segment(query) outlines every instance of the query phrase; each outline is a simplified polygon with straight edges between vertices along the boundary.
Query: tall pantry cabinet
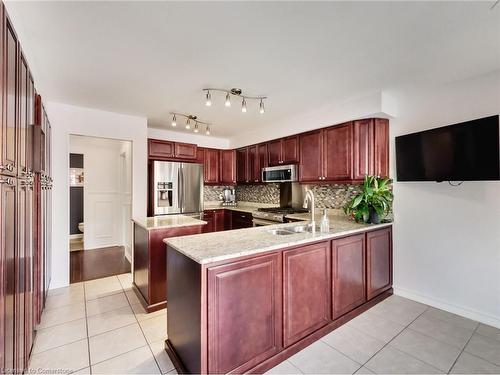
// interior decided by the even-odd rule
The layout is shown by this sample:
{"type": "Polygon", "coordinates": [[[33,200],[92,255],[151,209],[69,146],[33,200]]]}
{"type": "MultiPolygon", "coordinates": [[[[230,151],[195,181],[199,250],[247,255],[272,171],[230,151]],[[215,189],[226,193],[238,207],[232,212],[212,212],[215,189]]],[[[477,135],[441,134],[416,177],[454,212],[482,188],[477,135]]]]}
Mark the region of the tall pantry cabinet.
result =
{"type": "Polygon", "coordinates": [[[50,191],[52,182],[50,164],[50,126],[39,96],[36,95],[33,78],[11,22],[2,2],[0,8],[0,50],[2,51],[0,61],[0,196],[0,373],[21,373],[26,369],[34,339],[36,326],[39,322],[49,282],[50,268],[50,191]]]}

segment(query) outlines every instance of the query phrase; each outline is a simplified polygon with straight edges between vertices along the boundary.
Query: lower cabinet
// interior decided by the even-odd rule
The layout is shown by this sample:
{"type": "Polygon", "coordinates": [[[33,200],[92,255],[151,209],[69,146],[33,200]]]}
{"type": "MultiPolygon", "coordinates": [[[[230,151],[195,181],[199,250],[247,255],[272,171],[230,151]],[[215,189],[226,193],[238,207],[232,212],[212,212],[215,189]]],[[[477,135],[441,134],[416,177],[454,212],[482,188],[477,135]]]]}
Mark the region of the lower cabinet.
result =
{"type": "Polygon", "coordinates": [[[231,213],[232,218],[231,221],[231,229],[239,229],[252,227],[253,223],[252,220],[253,218],[251,213],[250,213],[232,210],[231,213]]]}
{"type": "Polygon", "coordinates": [[[366,234],[367,256],[367,298],[370,299],[391,288],[392,284],[392,231],[390,227],[378,230],[369,232],[366,234]]]}
{"type": "Polygon", "coordinates": [[[283,251],[283,319],[284,323],[283,328],[284,347],[286,347],[298,341],[331,321],[331,281],[330,242],[322,242],[316,244],[283,251]]]}
{"type": "Polygon", "coordinates": [[[282,302],[281,287],[281,253],[274,253],[268,255],[214,267],[208,269],[207,281],[208,285],[208,341],[209,345],[208,356],[208,372],[217,374],[233,372],[238,373],[243,373],[280,351],[282,336],[281,308],[282,302]]]}
{"type": "Polygon", "coordinates": [[[347,237],[332,241],[332,270],[333,292],[333,318],[335,319],[341,316],[359,306],[366,301],[365,249],[365,233],[347,237]]]}
{"type": "Polygon", "coordinates": [[[224,220],[227,213],[222,209],[215,210],[205,210],[203,213],[203,220],[208,223],[203,227],[203,233],[207,233],[221,231],[225,230],[224,220]]]}

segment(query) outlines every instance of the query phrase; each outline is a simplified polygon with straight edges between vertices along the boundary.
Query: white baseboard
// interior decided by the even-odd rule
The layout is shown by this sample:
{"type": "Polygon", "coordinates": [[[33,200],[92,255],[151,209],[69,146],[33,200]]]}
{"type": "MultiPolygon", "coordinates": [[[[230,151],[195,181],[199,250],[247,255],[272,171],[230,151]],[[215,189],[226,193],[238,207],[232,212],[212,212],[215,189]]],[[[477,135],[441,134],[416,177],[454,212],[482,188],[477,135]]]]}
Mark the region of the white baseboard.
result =
{"type": "Polygon", "coordinates": [[[500,317],[465,307],[452,304],[437,298],[425,295],[409,290],[394,286],[394,294],[446,311],[467,318],[495,327],[500,329],[500,317]]]}
{"type": "Polygon", "coordinates": [[[83,234],[73,234],[69,236],[70,240],[83,239],[83,234]]]}

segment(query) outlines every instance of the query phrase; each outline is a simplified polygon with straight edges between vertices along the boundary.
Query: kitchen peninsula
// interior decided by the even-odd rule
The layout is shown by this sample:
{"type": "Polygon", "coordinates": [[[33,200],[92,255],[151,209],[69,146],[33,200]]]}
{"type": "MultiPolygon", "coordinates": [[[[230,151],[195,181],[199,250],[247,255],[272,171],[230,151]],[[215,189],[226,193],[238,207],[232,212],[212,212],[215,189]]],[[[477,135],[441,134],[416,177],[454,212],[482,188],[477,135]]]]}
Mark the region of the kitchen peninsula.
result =
{"type": "Polygon", "coordinates": [[[264,372],[392,294],[392,223],[373,225],[357,224],[341,214],[330,219],[330,233],[310,233],[305,222],[275,225],[165,239],[167,246],[167,291],[168,305],[166,349],[179,371],[194,373],[264,372]]]}

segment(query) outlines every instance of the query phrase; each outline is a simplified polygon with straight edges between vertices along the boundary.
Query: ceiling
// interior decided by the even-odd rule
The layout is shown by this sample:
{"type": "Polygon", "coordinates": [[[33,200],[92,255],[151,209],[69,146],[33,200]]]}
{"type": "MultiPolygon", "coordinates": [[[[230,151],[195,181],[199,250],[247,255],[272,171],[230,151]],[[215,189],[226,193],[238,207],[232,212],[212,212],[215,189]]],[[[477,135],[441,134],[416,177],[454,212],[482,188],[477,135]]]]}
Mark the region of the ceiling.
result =
{"type": "Polygon", "coordinates": [[[500,69],[500,5],[491,10],[492,1],[452,2],[124,2],[8,2],[7,7],[26,53],[40,91],[47,100],[148,117],[149,127],[169,128],[170,111],[196,114],[200,119],[213,122],[213,135],[226,138],[286,122],[287,117],[378,90],[392,89],[405,85],[441,84],[500,69]],[[258,114],[258,102],[248,102],[248,113],[242,114],[235,99],[231,108],[224,107],[224,94],[213,93],[213,107],[205,107],[201,89],[207,86],[226,88],[239,87],[250,95],[267,95],[266,114],[258,114]]]}

